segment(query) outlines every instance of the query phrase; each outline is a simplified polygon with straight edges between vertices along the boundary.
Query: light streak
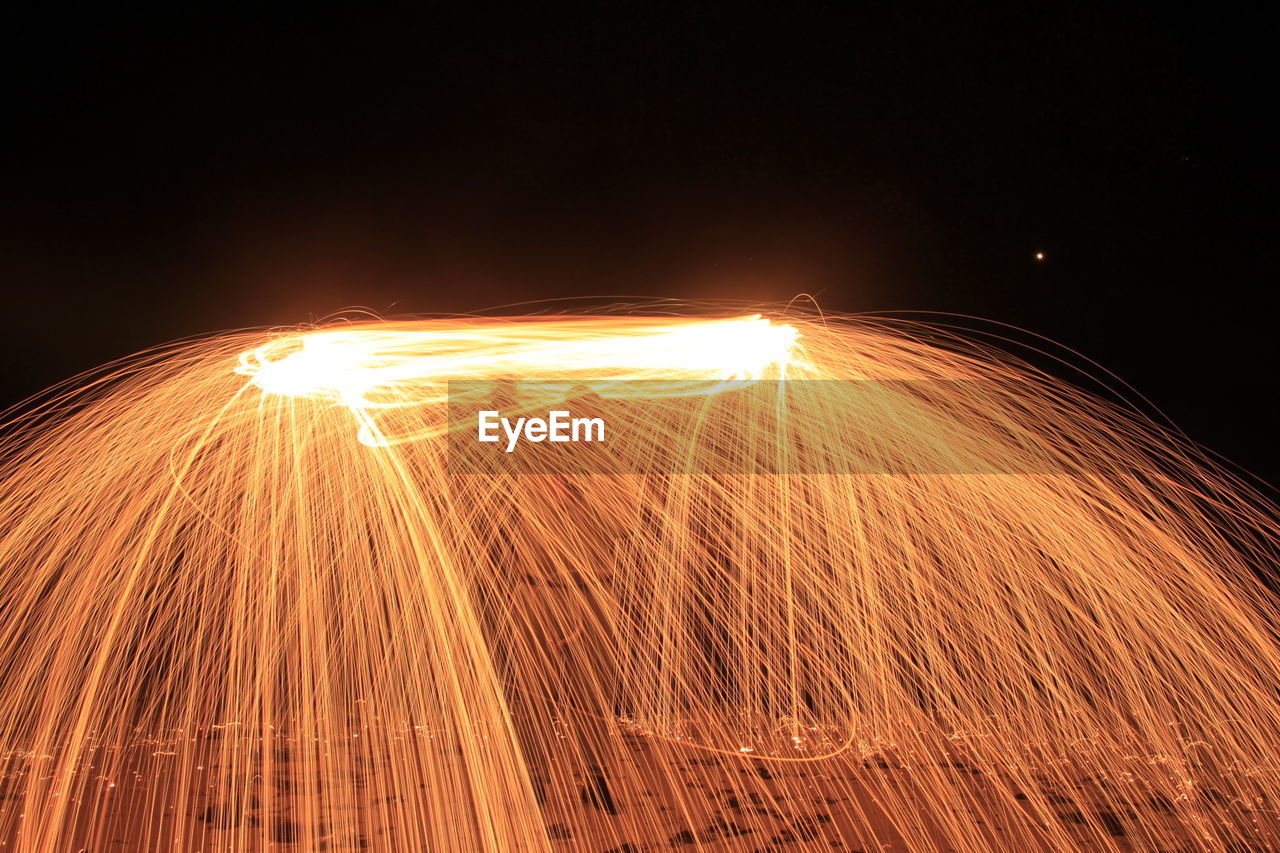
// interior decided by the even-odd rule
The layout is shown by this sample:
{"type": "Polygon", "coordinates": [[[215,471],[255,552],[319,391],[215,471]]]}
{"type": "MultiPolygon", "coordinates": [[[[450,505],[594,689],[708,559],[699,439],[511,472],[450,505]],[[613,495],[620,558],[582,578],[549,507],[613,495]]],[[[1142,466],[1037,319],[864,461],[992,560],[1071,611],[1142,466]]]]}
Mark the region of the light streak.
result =
{"type": "MultiPolygon", "coordinates": [[[[1174,435],[987,348],[920,326],[856,318],[616,316],[404,321],[224,335],[138,358],[14,414],[0,442],[0,793],[0,840],[8,849],[49,853],[78,849],[253,850],[358,846],[400,851],[517,851],[701,843],[718,850],[756,850],[785,829],[801,844],[977,851],[1274,847],[1280,844],[1280,712],[1277,602],[1260,581],[1280,554],[1275,506],[1174,435]],[[650,395],[729,392],[763,380],[901,380],[935,384],[850,431],[838,398],[801,405],[784,432],[747,433],[753,459],[820,445],[859,458],[1002,459],[1035,474],[560,476],[451,477],[445,467],[441,416],[448,381],[514,379],[621,394],[619,380],[646,380],[650,395]]],[[[667,445],[688,441],[657,416],[645,424],[667,445]]]]}

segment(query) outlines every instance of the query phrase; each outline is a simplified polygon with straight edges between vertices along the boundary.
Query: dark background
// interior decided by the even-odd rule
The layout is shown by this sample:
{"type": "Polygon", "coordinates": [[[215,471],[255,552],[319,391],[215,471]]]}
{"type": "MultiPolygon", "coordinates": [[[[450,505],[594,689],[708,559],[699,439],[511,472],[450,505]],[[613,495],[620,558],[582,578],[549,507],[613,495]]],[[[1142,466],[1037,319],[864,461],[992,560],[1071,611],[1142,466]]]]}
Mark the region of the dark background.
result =
{"type": "Polygon", "coordinates": [[[472,311],[529,299],[623,295],[783,300],[808,292],[828,311],[951,311],[1018,325],[1080,351],[1134,384],[1199,441],[1274,482],[1280,481],[1275,388],[1273,201],[1276,189],[1275,84],[1265,23],[1223,7],[1135,12],[1088,4],[982,4],[981,10],[896,5],[891,12],[725,2],[668,7],[603,5],[554,14],[472,6],[467,13],[331,7],[236,16],[175,9],[160,17],[65,8],[5,12],[3,170],[0,191],[0,279],[7,316],[0,342],[6,404],[98,363],[180,336],[233,327],[301,322],[356,305],[387,313],[472,311]]]}

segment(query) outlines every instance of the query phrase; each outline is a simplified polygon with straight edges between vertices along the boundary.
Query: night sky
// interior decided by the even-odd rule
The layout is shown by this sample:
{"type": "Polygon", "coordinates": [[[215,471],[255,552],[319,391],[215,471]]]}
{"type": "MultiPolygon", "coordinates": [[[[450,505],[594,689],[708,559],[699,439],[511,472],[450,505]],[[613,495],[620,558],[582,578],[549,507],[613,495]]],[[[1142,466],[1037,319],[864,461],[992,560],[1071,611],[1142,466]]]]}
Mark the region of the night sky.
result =
{"type": "Polygon", "coordinates": [[[1199,441],[1274,482],[1280,482],[1279,417],[1274,409],[1277,145],[1272,133],[1275,79],[1265,25],[1227,10],[1124,12],[1094,4],[981,4],[984,11],[900,6],[873,14],[791,4],[693,3],[678,9],[597,5],[576,13],[371,11],[356,5],[232,18],[176,8],[162,18],[63,8],[5,12],[3,174],[0,192],[0,279],[8,321],[0,343],[6,404],[107,360],[181,336],[240,326],[297,323],[359,305],[384,313],[475,311],[527,300],[600,295],[783,300],[808,292],[828,311],[956,312],[1023,327],[1082,353],[1136,386],[1199,441]]]}

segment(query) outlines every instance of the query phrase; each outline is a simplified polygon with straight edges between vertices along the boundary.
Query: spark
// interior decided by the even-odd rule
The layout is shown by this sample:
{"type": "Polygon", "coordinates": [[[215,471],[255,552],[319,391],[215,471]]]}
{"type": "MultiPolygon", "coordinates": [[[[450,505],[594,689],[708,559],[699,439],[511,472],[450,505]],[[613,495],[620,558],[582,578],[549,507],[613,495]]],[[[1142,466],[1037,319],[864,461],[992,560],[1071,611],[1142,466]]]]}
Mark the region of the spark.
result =
{"type": "MultiPolygon", "coordinates": [[[[1142,826],[1141,841],[1161,850],[1254,843],[1280,845],[1280,817],[1260,808],[1244,827],[1237,807],[1280,788],[1280,697],[1279,608],[1262,583],[1280,549],[1276,507],[1171,432],[942,329],[856,317],[690,315],[678,317],[612,316],[404,321],[232,333],[137,357],[98,380],[33,403],[0,434],[0,751],[7,758],[0,844],[30,853],[105,848],[124,835],[152,848],[266,850],[279,845],[271,821],[246,818],[247,803],[286,816],[297,850],[364,836],[386,850],[552,851],[552,827],[574,821],[578,839],[666,845],[665,820],[700,810],[695,791],[721,787],[772,815],[822,795],[852,809],[821,832],[849,846],[971,851],[1078,850],[1083,838],[1057,820],[1054,787],[1094,785],[1113,814],[1148,813],[1153,798],[1178,804],[1142,826]],[[833,379],[828,397],[796,395],[784,429],[746,429],[741,452],[759,464],[820,446],[846,459],[997,460],[1025,473],[450,476],[441,429],[448,382],[517,377],[617,393],[617,380],[647,380],[647,394],[733,394],[833,379]],[[911,382],[891,406],[848,413],[861,380],[911,382]],[[883,827],[856,817],[863,806],[886,815],[883,827]],[[598,775],[613,793],[580,787],[598,775]]],[[[635,427],[695,456],[716,423],[691,436],[636,407],[635,427]]],[[[751,833],[714,840],[725,851],[755,850],[767,817],[755,816],[751,833]]],[[[775,411],[777,399],[739,395],[775,411]]]]}

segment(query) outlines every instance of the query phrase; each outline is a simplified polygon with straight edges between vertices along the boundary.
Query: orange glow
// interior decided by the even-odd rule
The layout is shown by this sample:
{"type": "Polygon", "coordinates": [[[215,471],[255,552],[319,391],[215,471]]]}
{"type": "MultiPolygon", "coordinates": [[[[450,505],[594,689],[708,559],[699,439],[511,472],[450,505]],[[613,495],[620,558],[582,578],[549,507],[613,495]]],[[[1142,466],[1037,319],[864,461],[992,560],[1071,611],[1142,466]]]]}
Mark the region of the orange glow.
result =
{"type": "MultiPolygon", "coordinates": [[[[1262,582],[1280,552],[1276,507],[1175,435],[989,349],[930,327],[855,317],[705,317],[604,316],[366,322],[287,331],[232,333],[142,356],[30,405],[7,425],[0,449],[0,842],[11,850],[257,850],[518,851],[633,849],[882,849],[938,851],[1269,849],[1279,848],[1280,610],[1262,582]],[[517,378],[606,390],[620,378],[685,382],[725,396],[764,380],[920,380],[884,409],[857,409],[854,397],[803,397],[781,429],[747,429],[743,455],[762,464],[811,447],[833,448],[852,459],[1000,460],[1031,474],[450,475],[442,434],[445,382],[517,378]]],[[[693,455],[723,424],[685,433],[635,407],[634,432],[693,455]]]]}

